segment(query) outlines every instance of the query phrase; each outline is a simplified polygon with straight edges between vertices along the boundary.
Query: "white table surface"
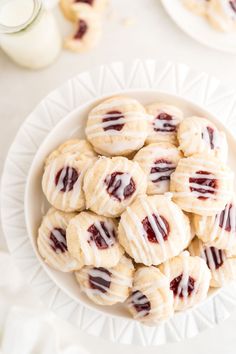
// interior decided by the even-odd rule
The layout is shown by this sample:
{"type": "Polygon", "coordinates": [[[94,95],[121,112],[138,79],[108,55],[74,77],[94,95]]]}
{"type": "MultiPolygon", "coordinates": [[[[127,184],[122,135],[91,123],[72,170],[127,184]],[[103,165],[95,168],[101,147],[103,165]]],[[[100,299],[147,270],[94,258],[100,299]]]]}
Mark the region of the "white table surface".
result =
{"type": "MultiPolygon", "coordinates": [[[[105,21],[103,38],[99,47],[88,53],[79,55],[64,51],[57,62],[46,70],[33,72],[22,69],[16,66],[0,51],[0,120],[1,124],[0,135],[0,168],[1,172],[7,151],[19,127],[38,102],[53,89],[71,77],[94,66],[119,60],[126,61],[136,58],[156,58],[164,61],[169,60],[183,62],[200,71],[205,71],[218,77],[226,84],[236,88],[235,55],[221,53],[207,48],[195,42],[180,31],[164,12],[159,0],[111,0],[111,9],[105,21]],[[122,21],[126,18],[131,18],[135,20],[133,26],[125,27],[122,21]]],[[[163,354],[172,352],[176,354],[198,353],[231,354],[236,353],[236,338],[235,334],[236,322],[236,311],[234,311],[230,319],[217,327],[202,334],[191,340],[158,348],[138,348],[111,344],[79,332],[75,329],[70,328],[70,336],[86,347],[92,353],[121,353],[126,354],[156,353],[163,354]]],[[[55,11],[64,33],[66,25],[59,12],[55,11]]],[[[0,233],[0,244],[5,248],[2,233],[0,233]]],[[[61,327],[61,336],[65,335],[63,329],[66,324],[61,327]]]]}

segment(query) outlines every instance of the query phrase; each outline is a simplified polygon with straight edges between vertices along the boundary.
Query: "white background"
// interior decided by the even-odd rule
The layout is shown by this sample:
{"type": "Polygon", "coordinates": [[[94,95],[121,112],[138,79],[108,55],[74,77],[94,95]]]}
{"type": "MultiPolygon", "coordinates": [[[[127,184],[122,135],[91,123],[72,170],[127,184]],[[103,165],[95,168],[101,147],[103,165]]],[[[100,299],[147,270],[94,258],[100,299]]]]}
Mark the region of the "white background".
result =
{"type": "MultiPolygon", "coordinates": [[[[183,62],[200,71],[205,71],[220,78],[224,83],[236,88],[235,55],[221,53],[207,48],[195,42],[180,31],[164,12],[159,0],[111,0],[111,5],[105,20],[103,37],[99,47],[88,53],[79,55],[64,51],[57,62],[46,70],[33,72],[22,69],[16,66],[0,51],[0,165],[1,172],[8,148],[18,129],[28,114],[33,110],[35,106],[45,95],[71,77],[94,66],[120,60],[127,61],[137,58],[152,58],[165,61],[169,60],[183,62]],[[127,18],[135,19],[135,25],[128,27],[124,26],[123,21],[127,18]]],[[[230,319],[212,330],[208,330],[196,338],[180,343],[158,348],[133,348],[127,346],[113,345],[79,332],[71,327],[69,333],[65,326],[61,326],[61,337],[65,336],[69,340],[83,344],[91,353],[118,354],[121,350],[123,354],[156,353],[162,354],[172,352],[176,354],[195,353],[236,354],[236,311],[234,311],[230,319]]],[[[67,27],[58,10],[56,13],[63,33],[67,32],[67,27]]],[[[0,239],[3,248],[4,244],[2,233],[0,239]]]]}

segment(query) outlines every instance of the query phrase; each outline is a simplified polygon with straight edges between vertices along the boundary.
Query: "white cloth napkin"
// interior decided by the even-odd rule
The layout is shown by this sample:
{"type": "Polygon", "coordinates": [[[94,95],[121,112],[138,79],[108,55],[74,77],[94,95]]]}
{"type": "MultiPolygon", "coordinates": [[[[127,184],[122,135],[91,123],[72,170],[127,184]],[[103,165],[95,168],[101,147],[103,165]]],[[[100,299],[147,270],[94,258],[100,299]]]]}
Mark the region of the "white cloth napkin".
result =
{"type": "Polygon", "coordinates": [[[89,354],[85,349],[76,343],[68,342],[68,333],[63,337],[61,329],[62,320],[58,319],[54,314],[46,310],[38,298],[35,297],[29,286],[24,283],[23,278],[18,270],[15,266],[10,256],[6,253],[0,251],[0,267],[1,271],[0,284],[0,350],[0,354],[89,354]]]}

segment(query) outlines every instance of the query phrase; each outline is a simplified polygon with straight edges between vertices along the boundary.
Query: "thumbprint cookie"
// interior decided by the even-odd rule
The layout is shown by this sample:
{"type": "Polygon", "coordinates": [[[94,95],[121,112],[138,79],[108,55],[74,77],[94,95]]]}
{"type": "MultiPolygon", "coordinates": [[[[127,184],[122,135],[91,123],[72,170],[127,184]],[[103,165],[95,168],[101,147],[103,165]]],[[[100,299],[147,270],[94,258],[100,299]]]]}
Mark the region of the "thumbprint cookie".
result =
{"type": "Polygon", "coordinates": [[[144,107],[135,99],[124,96],[116,96],[105,100],[92,109],[92,110],[89,114],[86,129],[87,138],[97,152],[103,155],[110,156],[126,156],[139,149],[143,146],[147,136],[147,115],[144,107]]]}
{"type": "Polygon", "coordinates": [[[134,259],[136,263],[142,263],[148,266],[153,265],[158,265],[166,260],[179,254],[182,250],[188,246],[192,237],[190,227],[189,219],[175,203],[171,201],[171,195],[160,195],[156,196],[139,196],[132,205],[127,207],[126,211],[122,214],[120,219],[118,236],[120,243],[128,254],[134,259]]]}
{"type": "Polygon", "coordinates": [[[68,226],[67,233],[67,238],[68,248],[71,254],[77,259],[83,259],[85,265],[92,265],[98,267],[112,267],[117,265],[121,257],[124,252],[117,239],[117,220],[100,216],[99,216],[91,212],[82,212],[72,219],[68,226]]]}
{"type": "Polygon", "coordinates": [[[222,210],[232,196],[233,184],[233,179],[234,175],[230,168],[216,158],[202,154],[198,154],[187,158],[180,159],[180,160],[175,171],[171,176],[171,180],[170,189],[174,196],[173,199],[184,211],[191,212],[200,215],[214,215],[222,210]]]}
{"type": "Polygon", "coordinates": [[[88,169],[85,175],[83,187],[86,200],[86,207],[98,214],[110,217],[115,217],[120,216],[127,206],[131,204],[138,195],[146,193],[147,184],[146,177],[144,173],[137,162],[131,161],[124,157],[116,157],[110,158],[104,157],[100,157],[93,166],[88,169]]]}
{"type": "Polygon", "coordinates": [[[122,303],[126,300],[130,293],[132,287],[134,268],[132,261],[124,255],[122,257],[117,265],[111,268],[88,266],[83,267],[82,269],[75,273],[78,282],[80,286],[82,291],[87,295],[89,299],[99,305],[103,305],[108,306],[113,305],[117,303],[122,303]]]}
{"type": "Polygon", "coordinates": [[[181,311],[191,307],[197,304],[206,298],[209,288],[210,284],[211,274],[209,269],[206,263],[202,258],[198,257],[194,257],[190,256],[186,250],[178,256],[173,258],[168,261],[164,263],[159,267],[161,271],[169,280],[169,286],[173,293],[174,297],[174,307],[175,311],[181,311]]]}
{"type": "Polygon", "coordinates": [[[74,213],[65,213],[57,210],[51,207],[45,216],[44,216],[41,224],[39,228],[37,242],[39,252],[42,257],[48,265],[57,270],[64,272],[69,272],[80,269],[83,265],[83,262],[81,258],[76,259],[69,253],[67,245],[67,227],[71,219],[77,215],[74,213]]]}
{"type": "Polygon", "coordinates": [[[170,175],[174,172],[177,165],[179,161],[183,154],[172,144],[168,143],[156,143],[148,145],[140,150],[134,157],[134,161],[138,162],[147,177],[148,184],[147,189],[147,194],[151,195],[156,194],[162,194],[169,191],[170,185],[170,175]]]}

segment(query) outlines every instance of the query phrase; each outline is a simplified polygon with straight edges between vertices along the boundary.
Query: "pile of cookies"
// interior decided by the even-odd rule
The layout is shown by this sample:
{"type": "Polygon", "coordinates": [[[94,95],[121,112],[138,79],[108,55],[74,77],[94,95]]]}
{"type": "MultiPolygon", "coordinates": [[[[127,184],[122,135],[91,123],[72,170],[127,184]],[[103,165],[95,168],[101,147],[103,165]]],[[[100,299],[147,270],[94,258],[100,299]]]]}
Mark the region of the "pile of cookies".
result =
{"type": "Polygon", "coordinates": [[[73,272],[81,289],[95,304],[104,305],[124,304],[134,318],[149,324],[155,324],[168,318],[176,311],[181,311],[193,306],[206,298],[210,287],[220,287],[236,278],[236,212],[233,194],[233,173],[227,165],[227,141],[225,136],[209,119],[193,116],[187,118],[179,108],[165,103],[154,103],[145,107],[135,99],[127,96],[116,96],[105,100],[94,107],[88,115],[86,130],[87,140],[68,140],[49,155],[46,161],[42,181],[43,192],[52,206],[42,220],[37,239],[39,252],[48,265],[61,272],[73,272]]]}
{"type": "Polygon", "coordinates": [[[70,37],[66,39],[65,44],[66,48],[76,52],[83,52],[88,50],[92,48],[97,45],[100,40],[102,32],[102,15],[107,5],[108,0],[60,0],[60,6],[65,18],[72,22],[75,28],[73,33],[70,37]]]}
{"type": "Polygon", "coordinates": [[[207,18],[212,26],[218,30],[225,32],[228,32],[236,30],[236,0],[181,0],[188,9],[199,15],[207,18]]]}

